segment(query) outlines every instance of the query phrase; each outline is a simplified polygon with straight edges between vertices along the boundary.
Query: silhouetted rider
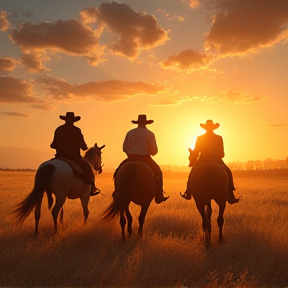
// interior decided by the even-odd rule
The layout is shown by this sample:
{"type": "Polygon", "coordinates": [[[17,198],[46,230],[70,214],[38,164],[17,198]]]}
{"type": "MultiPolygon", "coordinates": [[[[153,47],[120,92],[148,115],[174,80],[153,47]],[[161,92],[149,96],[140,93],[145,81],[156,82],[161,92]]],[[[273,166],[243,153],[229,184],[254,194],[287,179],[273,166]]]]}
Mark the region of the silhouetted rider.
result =
{"type": "Polygon", "coordinates": [[[163,177],[162,172],[158,164],[152,159],[151,155],[153,156],[158,153],[158,148],[156,143],[156,139],[154,133],[147,129],[146,125],[151,124],[155,121],[153,120],[147,120],[146,115],[138,115],[138,120],[136,121],[134,120],[130,121],[134,124],[138,124],[138,127],[131,130],[127,132],[126,136],[123,143],[123,150],[128,156],[119,166],[116,170],[114,174],[114,179],[119,168],[125,163],[131,161],[141,161],[146,163],[150,167],[154,174],[154,177],[156,181],[156,192],[155,203],[159,204],[164,201],[165,201],[170,197],[164,197],[163,192],[163,177]]]}
{"type": "Polygon", "coordinates": [[[78,164],[82,168],[84,175],[85,180],[84,181],[85,184],[92,184],[91,192],[93,196],[96,190],[95,183],[95,175],[93,171],[91,166],[83,159],[80,153],[80,149],[87,150],[88,148],[80,129],[80,128],[74,126],[74,122],[80,121],[81,117],[79,116],[74,116],[74,112],[67,112],[65,116],[60,116],[58,117],[66,122],[55,130],[53,142],[51,143],[50,147],[56,150],[55,158],[62,158],[71,160],[78,164]]]}
{"type": "MultiPolygon", "coordinates": [[[[196,155],[194,163],[192,163],[192,167],[194,167],[202,163],[208,162],[219,163],[224,167],[228,177],[229,181],[229,186],[227,200],[229,204],[233,204],[238,202],[240,200],[235,198],[233,190],[235,190],[232,173],[229,167],[224,163],[222,159],[225,155],[224,151],[223,138],[219,135],[215,134],[214,131],[216,129],[220,126],[219,123],[214,124],[212,120],[207,120],[205,124],[200,124],[200,128],[201,127],[206,130],[206,133],[197,137],[195,145],[194,151],[196,155]]],[[[187,182],[187,189],[182,197],[188,200],[191,199],[191,192],[188,188],[189,186],[187,182]]],[[[193,168],[192,169],[191,173],[193,173],[193,168]]]]}

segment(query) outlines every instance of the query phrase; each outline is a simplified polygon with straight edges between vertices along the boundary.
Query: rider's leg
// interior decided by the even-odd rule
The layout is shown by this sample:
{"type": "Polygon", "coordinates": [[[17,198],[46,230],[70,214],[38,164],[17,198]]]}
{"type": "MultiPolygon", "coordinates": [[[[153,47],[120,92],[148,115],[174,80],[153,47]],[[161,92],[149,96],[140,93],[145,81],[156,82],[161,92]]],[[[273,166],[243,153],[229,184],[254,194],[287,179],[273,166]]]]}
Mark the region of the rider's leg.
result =
{"type": "Polygon", "coordinates": [[[80,158],[81,159],[77,161],[77,164],[82,168],[84,175],[84,183],[86,184],[90,184],[91,186],[91,193],[89,193],[93,196],[100,193],[96,193],[97,190],[100,190],[96,188],[95,181],[95,175],[91,167],[84,159],[80,158]]]}
{"type": "Polygon", "coordinates": [[[227,174],[229,181],[229,185],[227,198],[227,202],[230,204],[234,204],[238,202],[240,200],[236,198],[234,194],[234,190],[236,190],[234,184],[233,177],[232,173],[230,169],[226,164],[225,166],[225,170],[227,174]]]}
{"type": "Polygon", "coordinates": [[[162,202],[167,200],[169,197],[170,196],[166,197],[162,194],[164,193],[163,188],[163,175],[161,169],[157,163],[150,157],[149,157],[146,162],[152,170],[153,172],[156,184],[156,191],[155,202],[158,204],[162,203],[162,202]]]}

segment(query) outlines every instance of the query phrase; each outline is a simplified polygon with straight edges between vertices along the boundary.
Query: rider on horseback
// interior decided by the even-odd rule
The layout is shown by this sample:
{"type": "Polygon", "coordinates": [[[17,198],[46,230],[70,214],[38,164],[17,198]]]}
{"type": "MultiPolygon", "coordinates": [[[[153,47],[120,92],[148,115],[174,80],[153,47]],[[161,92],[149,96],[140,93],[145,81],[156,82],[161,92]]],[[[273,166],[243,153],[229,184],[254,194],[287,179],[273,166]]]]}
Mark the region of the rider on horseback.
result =
{"type": "MultiPolygon", "coordinates": [[[[219,127],[219,123],[214,124],[212,120],[207,120],[205,124],[200,124],[201,127],[206,130],[206,133],[200,136],[198,136],[195,145],[194,151],[196,155],[194,163],[191,163],[190,166],[193,167],[202,163],[209,162],[218,163],[223,165],[228,177],[229,181],[229,186],[227,200],[229,204],[237,203],[240,199],[235,198],[233,190],[236,190],[234,186],[232,173],[229,167],[224,163],[222,159],[225,155],[224,151],[223,140],[221,136],[215,134],[213,131],[219,127]]],[[[191,200],[191,191],[189,191],[188,187],[192,187],[187,183],[187,188],[182,197],[187,200],[191,200]]],[[[191,172],[193,174],[193,168],[191,172]]],[[[193,161],[193,159],[189,159],[193,161]]],[[[188,180],[189,182],[190,176],[188,180]]]]}
{"type": "Polygon", "coordinates": [[[114,179],[117,172],[122,165],[130,161],[141,161],[146,163],[151,169],[153,171],[156,184],[156,192],[155,203],[159,204],[164,201],[165,201],[170,197],[164,197],[163,192],[163,177],[162,172],[158,164],[152,159],[151,155],[153,156],[158,153],[158,148],[156,143],[156,139],[154,133],[147,129],[146,125],[154,122],[154,120],[147,120],[145,115],[139,115],[137,121],[134,120],[130,121],[134,124],[138,124],[138,127],[131,130],[127,132],[123,145],[123,150],[128,156],[119,166],[116,170],[114,174],[114,179]]]}
{"type": "Polygon", "coordinates": [[[84,183],[92,185],[91,192],[92,196],[99,193],[95,193],[97,189],[95,185],[95,176],[93,171],[91,167],[82,157],[80,153],[80,149],[84,150],[88,150],[87,144],[85,142],[82,134],[80,128],[74,126],[74,122],[80,121],[81,117],[79,116],[74,116],[74,112],[67,112],[65,116],[60,116],[58,117],[66,122],[55,130],[53,142],[51,143],[50,147],[56,150],[55,158],[62,158],[71,160],[77,164],[82,168],[84,175],[84,183]]]}

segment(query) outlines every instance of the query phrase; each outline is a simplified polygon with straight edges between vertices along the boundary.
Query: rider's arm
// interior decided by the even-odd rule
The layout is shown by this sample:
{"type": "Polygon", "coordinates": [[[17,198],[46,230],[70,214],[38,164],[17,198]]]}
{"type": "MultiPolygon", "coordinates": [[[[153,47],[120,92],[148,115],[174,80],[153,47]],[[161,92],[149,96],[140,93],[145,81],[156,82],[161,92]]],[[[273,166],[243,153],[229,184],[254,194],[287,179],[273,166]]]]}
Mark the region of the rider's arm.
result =
{"type": "Polygon", "coordinates": [[[154,156],[155,155],[158,153],[158,149],[155,136],[154,133],[151,132],[149,135],[148,141],[149,145],[149,149],[150,155],[154,156]]]}

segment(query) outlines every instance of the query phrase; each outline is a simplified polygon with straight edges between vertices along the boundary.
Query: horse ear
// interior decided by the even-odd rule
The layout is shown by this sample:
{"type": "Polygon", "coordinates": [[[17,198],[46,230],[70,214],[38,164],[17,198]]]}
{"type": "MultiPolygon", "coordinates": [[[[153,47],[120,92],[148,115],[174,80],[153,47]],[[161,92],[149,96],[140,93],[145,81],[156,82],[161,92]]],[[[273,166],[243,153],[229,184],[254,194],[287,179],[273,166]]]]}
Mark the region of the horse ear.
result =
{"type": "Polygon", "coordinates": [[[103,149],[105,146],[106,145],[101,145],[103,146],[99,147],[99,150],[103,149]]]}
{"type": "Polygon", "coordinates": [[[98,146],[96,142],[94,145],[95,148],[98,148],[98,146]]]}
{"type": "Polygon", "coordinates": [[[188,148],[189,152],[191,153],[193,150],[190,148],[188,148]]]}

